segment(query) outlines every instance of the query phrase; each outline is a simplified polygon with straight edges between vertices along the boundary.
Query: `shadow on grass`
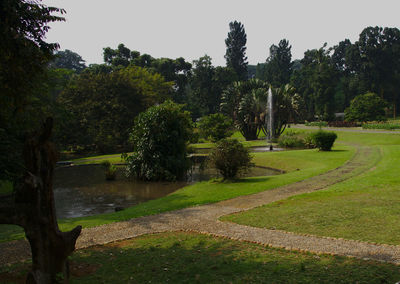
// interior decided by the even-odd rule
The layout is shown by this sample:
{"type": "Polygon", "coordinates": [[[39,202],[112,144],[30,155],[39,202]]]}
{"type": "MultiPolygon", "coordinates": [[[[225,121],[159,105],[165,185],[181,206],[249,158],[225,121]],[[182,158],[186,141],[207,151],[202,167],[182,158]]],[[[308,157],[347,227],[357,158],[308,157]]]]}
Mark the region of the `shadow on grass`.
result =
{"type": "MultiPolygon", "coordinates": [[[[140,237],[135,239],[78,251],[72,257],[72,283],[200,283],[221,283],[225,282],[242,283],[395,283],[400,277],[400,270],[394,265],[348,258],[323,255],[318,256],[304,253],[291,252],[283,250],[266,248],[253,244],[238,242],[201,235],[184,233],[167,233],[140,237]]],[[[7,272],[8,277],[13,276],[13,271],[21,273],[21,267],[12,267],[7,272]]],[[[2,279],[3,271],[0,275],[0,283],[2,279]]]]}
{"type": "MultiPolygon", "coordinates": [[[[283,250],[266,248],[253,244],[238,242],[202,235],[183,233],[168,233],[147,236],[103,246],[99,246],[75,252],[71,259],[72,283],[202,283],[221,283],[225,282],[244,283],[395,283],[400,277],[400,270],[394,265],[340,257],[335,257],[324,255],[317,256],[312,254],[292,252],[283,250]]],[[[0,283],[12,278],[18,284],[18,279],[22,279],[29,266],[25,264],[0,269],[0,283]]]]}

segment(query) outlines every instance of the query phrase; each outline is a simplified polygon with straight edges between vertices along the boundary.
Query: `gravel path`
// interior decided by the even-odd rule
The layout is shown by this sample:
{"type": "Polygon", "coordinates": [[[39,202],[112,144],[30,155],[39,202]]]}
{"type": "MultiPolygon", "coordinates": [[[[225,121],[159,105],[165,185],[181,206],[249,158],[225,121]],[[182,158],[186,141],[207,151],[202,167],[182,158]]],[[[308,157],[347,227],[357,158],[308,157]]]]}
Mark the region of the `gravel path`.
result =
{"type": "MultiPolygon", "coordinates": [[[[386,245],[340,239],[298,234],[276,230],[257,228],[226,222],[222,222],[217,219],[222,216],[247,210],[252,208],[299,194],[313,192],[358,175],[372,168],[379,160],[381,155],[378,148],[356,146],[357,150],[354,156],[344,165],[321,175],[292,184],[247,196],[243,196],[213,204],[203,205],[165,213],[137,218],[127,221],[114,223],[97,227],[84,229],[77,242],[77,248],[80,249],[92,246],[136,237],[141,235],[171,231],[189,231],[229,238],[235,240],[252,242],[267,246],[293,250],[349,256],[365,259],[370,259],[400,264],[400,246],[386,245]],[[371,155],[379,158],[371,160],[371,155]]],[[[0,266],[29,258],[29,247],[26,241],[16,241],[0,244],[0,266]]]]}

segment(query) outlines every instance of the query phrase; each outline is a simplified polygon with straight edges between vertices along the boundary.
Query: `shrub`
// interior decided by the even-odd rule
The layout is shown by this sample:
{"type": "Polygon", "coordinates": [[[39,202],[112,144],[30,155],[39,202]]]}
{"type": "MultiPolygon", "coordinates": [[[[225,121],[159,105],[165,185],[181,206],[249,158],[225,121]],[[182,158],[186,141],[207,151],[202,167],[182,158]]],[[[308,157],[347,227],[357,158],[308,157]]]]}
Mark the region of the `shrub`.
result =
{"type": "Polygon", "coordinates": [[[305,122],[305,126],[313,126],[324,127],[328,126],[328,122],[324,121],[316,121],[312,122],[305,122]]]}
{"type": "Polygon", "coordinates": [[[101,167],[102,165],[105,169],[105,175],[107,180],[114,180],[116,179],[116,175],[117,167],[115,165],[111,164],[111,162],[107,160],[101,162],[101,167]]]}
{"type": "Polygon", "coordinates": [[[303,148],[305,145],[303,138],[299,136],[300,135],[293,131],[287,131],[286,133],[280,136],[278,140],[278,144],[280,147],[291,148],[303,148]]]}
{"type": "Polygon", "coordinates": [[[360,125],[356,122],[352,121],[330,121],[329,123],[328,121],[328,126],[331,127],[356,127],[360,125]]]}
{"type": "Polygon", "coordinates": [[[128,176],[133,176],[142,180],[175,180],[183,178],[190,166],[190,162],[187,156],[187,146],[193,130],[192,124],[189,112],[182,110],[183,106],[168,101],[160,105],[151,107],[147,111],[140,114],[135,120],[133,129],[131,135],[131,140],[134,148],[133,153],[126,158],[127,163],[126,172],[128,176]]]}
{"type": "Polygon", "coordinates": [[[388,104],[375,93],[366,93],[368,94],[359,95],[354,98],[351,102],[349,107],[345,111],[345,116],[346,120],[363,122],[376,120],[380,121],[385,120],[385,108],[388,104]]]}
{"type": "Polygon", "coordinates": [[[333,132],[329,132],[320,130],[311,134],[312,140],[314,144],[319,150],[326,151],[330,151],[337,137],[337,134],[333,132]]]}
{"type": "Polygon", "coordinates": [[[224,179],[232,179],[236,177],[240,174],[247,171],[253,164],[251,163],[252,157],[251,157],[249,149],[243,146],[241,143],[234,139],[221,139],[217,144],[215,149],[210,153],[209,158],[211,162],[220,173],[224,179]]]}
{"type": "Polygon", "coordinates": [[[376,129],[391,130],[400,129],[400,124],[398,123],[365,123],[367,124],[363,124],[362,127],[364,129],[376,129]]]}
{"type": "Polygon", "coordinates": [[[206,139],[210,139],[213,143],[220,140],[231,136],[234,132],[233,127],[233,121],[228,117],[220,113],[212,114],[202,117],[198,124],[199,131],[201,136],[206,139]]]}

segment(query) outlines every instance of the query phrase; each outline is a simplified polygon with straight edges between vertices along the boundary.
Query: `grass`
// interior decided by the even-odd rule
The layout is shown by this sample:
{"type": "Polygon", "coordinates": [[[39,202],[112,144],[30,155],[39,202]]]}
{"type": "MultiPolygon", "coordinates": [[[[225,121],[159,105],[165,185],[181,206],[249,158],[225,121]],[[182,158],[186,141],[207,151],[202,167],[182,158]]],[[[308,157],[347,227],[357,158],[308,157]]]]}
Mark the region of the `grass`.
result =
{"type": "MultiPolygon", "coordinates": [[[[83,250],[75,252],[71,259],[71,283],[394,283],[400,279],[400,269],[394,265],[342,257],[304,253],[292,252],[281,249],[266,248],[255,244],[239,242],[197,234],[176,232],[152,235],[83,250]]],[[[9,279],[22,279],[28,269],[28,264],[1,269],[0,282],[9,279]]]]}
{"type": "Polygon", "coordinates": [[[288,231],[322,236],[339,237],[349,239],[399,245],[400,241],[400,225],[398,221],[400,217],[400,176],[398,170],[398,166],[400,162],[400,135],[392,134],[339,133],[339,140],[366,145],[378,148],[382,156],[381,160],[375,167],[361,175],[334,185],[322,191],[297,196],[273,203],[239,214],[224,217],[225,220],[257,227],[273,228],[288,231]]]}
{"type": "MultiPolygon", "coordinates": [[[[165,197],[143,203],[137,205],[118,212],[98,215],[88,217],[59,220],[61,230],[69,230],[78,225],[85,227],[91,227],[100,225],[129,219],[142,216],[155,214],[179,209],[202,204],[212,203],[236,197],[255,193],[292,183],[309,177],[314,176],[335,168],[346,162],[354,153],[354,149],[349,147],[338,144],[333,152],[320,152],[316,150],[308,150],[277,152],[270,152],[254,153],[254,162],[258,165],[281,169],[287,172],[281,175],[262,177],[245,178],[234,182],[200,182],[183,188],[165,197]]],[[[0,242],[23,238],[23,232],[19,227],[8,225],[0,225],[0,242]]]]}
{"type": "Polygon", "coordinates": [[[121,154],[112,154],[110,155],[104,155],[94,156],[76,159],[72,160],[73,163],[77,165],[90,164],[99,164],[103,161],[107,160],[111,162],[113,164],[119,163],[123,163],[124,162],[122,158],[121,159],[121,154]]]}

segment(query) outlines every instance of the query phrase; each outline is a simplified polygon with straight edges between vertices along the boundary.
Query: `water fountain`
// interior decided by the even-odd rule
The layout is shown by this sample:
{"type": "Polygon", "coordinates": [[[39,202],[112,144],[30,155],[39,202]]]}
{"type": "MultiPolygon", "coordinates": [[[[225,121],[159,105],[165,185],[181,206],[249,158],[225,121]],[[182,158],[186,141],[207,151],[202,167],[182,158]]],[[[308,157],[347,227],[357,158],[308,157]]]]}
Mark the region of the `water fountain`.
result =
{"type": "Polygon", "coordinates": [[[268,91],[267,110],[268,114],[267,121],[267,144],[268,142],[270,143],[269,150],[272,151],[273,151],[272,139],[273,139],[273,99],[271,86],[268,91]]]}

